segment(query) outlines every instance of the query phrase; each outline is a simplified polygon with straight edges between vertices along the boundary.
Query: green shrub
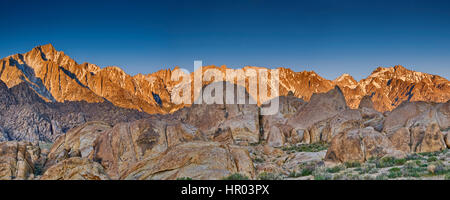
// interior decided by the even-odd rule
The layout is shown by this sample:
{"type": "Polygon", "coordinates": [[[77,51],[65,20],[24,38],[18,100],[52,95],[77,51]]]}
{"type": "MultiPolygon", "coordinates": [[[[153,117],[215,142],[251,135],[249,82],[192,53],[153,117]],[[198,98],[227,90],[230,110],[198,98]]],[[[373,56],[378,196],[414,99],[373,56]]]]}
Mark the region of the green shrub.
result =
{"type": "Polygon", "coordinates": [[[257,157],[253,160],[257,163],[263,163],[265,160],[262,158],[257,157]]]}
{"type": "Polygon", "coordinates": [[[401,169],[396,167],[389,169],[389,172],[401,172],[401,169]]]}
{"type": "Polygon", "coordinates": [[[433,157],[429,157],[427,160],[427,162],[434,162],[438,160],[435,156],[431,156],[433,157]]]}
{"type": "Polygon", "coordinates": [[[423,160],[424,158],[417,154],[409,154],[411,155],[407,155],[406,159],[407,161],[412,160],[423,160]]]}
{"type": "Polygon", "coordinates": [[[374,179],[379,180],[386,180],[387,179],[387,175],[384,173],[382,174],[381,174],[375,177],[377,178],[374,179]]]}
{"type": "Polygon", "coordinates": [[[327,171],[329,173],[336,173],[342,170],[344,168],[342,166],[338,165],[336,166],[331,168],[327,168],[326,172],[327,171]]]}
{"type": "Polygon", "coordinates": [[[446,180],[450,180],[450,173],[447,173],[444,178],[446,180]]]}
{"type": "Polygon", "coordinates": [[[301,176],[307,176],[312,175],[312,174],[314,171],[314,169],[309,168],[305,168],[301,170],[300,175],[301,176]]]}
{"type": "Polygon", "coordinates": [[[395,165],[399,166],[400,165],[404,165],[405,164],[407,160],[405,159],[395,159],[394,161],[395,165]]]}
{"type": "Polygon", "coordinates": [[[389,171],[388,178],[394,178],[401,177],[402,175],[401,169],[399,168],[393,168],[389,169],[389,171]]]}
{"type": "Polygon", "coordinates": [[[334,177],[333,176],[327,173],[315,173],[314,176],[314,180],[330,180],[334,177]]]}
{"type": "Polygon", "coordinates": [[[384,157],[382,158],[377,160],[376,165],[377,168],[382,168],[391,167],[395,165],[395,158],[391,157],[384,157]]]}
{"type": "Polygon", "coordinates": [[[223,180],[249,180],[249,178],[247,176],[239,174],[240,173],[235,173],[227,177],[224,177],[223,180]]]}
{"type": "Polygon", "coordinates": [[[280,180],[283,178],[280,176],[272,173],[264,172],[260,174],[259,174],[258,178],[261,180],[280,180]]]}
{"type": "Polygon", "coordinates": [[[301,173],[297,173],[296,171],[291,171],[288,176],[289,177],[294,178],[298,177],[301,177],[301,173]]]}
{"type": "Polygon", "coordinates": [[[43,175],[44,171],[42,164],[40,164],[36,163],[34,166],[34,174],[37,175],[43,175]]]}
{"type": "Polygon", "coordinates": [[[315,170],[317,165],[319,164],[312,162],[310,163],[303,163],[299,166],[300,170],[300,176],[307,176],[312,175],[312,174],[315,170]]]}
{"type": "Polygon", "coordinates": [[[192,178],[188,177],[181,177],[179,178],[175,179],[177,180],[194,180],[192,178]]]}
{"type": "Polygon", "coordinates": [[[320,143],[307,144],[303,144],[296,146],[283,147],[282,149],[283,151],[292,152],[317,152],[321,151],[326,150],[328,149],[328,145],[329,144],[320,142],[320,143]]]}
{"type": "Polygon", "coordinates": [[[403,172],[403,176],[408,177],[419,177],[423,175],[427,170],[427,168],[426,167],[422,167],[422,164],[420,160],[415,160],[417,161],[408,161],[404,166],[402,172],[403,172]]]}
{"type": "Polygon", "coordinates": [[[361,165],[361,163],[357,162],[345,162],[344,164],[346,168],[354,168],[362,166],[361,165]]]}

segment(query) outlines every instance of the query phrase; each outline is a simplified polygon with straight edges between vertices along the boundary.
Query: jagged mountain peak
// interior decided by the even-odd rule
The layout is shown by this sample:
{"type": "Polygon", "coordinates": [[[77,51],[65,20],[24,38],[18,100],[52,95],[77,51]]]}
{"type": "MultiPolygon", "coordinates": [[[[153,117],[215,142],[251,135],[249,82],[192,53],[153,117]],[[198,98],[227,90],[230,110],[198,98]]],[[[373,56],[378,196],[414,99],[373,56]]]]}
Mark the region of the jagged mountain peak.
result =
{"type": "Polygon", "coordinates": [[[343,74],[334,80],[332,81],[336,84],[341,86],[342,87],[346,86],[347,87],[352,87],[354,88],[356,86],[357,82],[352,76],[346,73],[343,74]]]}

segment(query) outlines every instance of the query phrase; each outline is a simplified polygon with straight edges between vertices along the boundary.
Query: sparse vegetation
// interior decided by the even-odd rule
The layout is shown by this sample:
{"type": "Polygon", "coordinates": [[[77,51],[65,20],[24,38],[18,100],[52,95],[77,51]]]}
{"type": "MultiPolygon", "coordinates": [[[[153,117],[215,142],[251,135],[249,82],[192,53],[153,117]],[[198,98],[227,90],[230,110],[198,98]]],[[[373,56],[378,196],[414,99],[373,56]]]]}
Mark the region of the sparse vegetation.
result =
{"type": "Polygon", "coordinates": [[[314,180],[330,180],[334,177],[331,174],[327,173],[324,169],[320,168],[313,172],[314,180]]]}
{"type": "Polygon", "coordinates": [[[257,157],[254,159],[254,162],[259,163],[263,163],[265,160],[263,158],[257,157]]]}
{"type": "Polygon", "coordinates": [[[396,167],[389,169],[388,179],[389,178],[394,178],[401,177],[402,175],[401,169],[396,167]]]}
{"type": "Polygon", "coordinates": [[[428,162],[433,162],[439,160],[434,156],[432,156],[428,158],[427,161],[428,162]]]}
{"type": "Polygon", "coordinates": [[[335,173],[339,172],[344,168],[342,166],[338,165],[336,166],[335,166],[331,168],[327,168],[326,171],[329,173],[335,173]]]}
{"type": "Polygon", "coordinates": [[[376,165],[377,168],[385,168],[395,166],[399,166],[405,164],[407,160],[403,158],[399,159],[392,157],[383,157],[381,158],[372,160],[376,165]]]}
{"type": "Polygon", "coordinates": [[[280,180],[283,178],[279,175],[277,175],[273,173],[264,172],[260,174],[259,174],[258,178],[260,179],[258,180],[280,180]]]}
{"type": "Polygon", "coordinates": [[[227,177],[225,177],[221,180],[249,180],[249,177],[246,176],[238,173],[235,173],[227,177]]]}
{"type": "Polygon", "coordinates": [[[181,177],[179,178],[175,179],[177,180],[194,180],[192,178],[188,177],[181,177]]]}
{"type": "Polygon", "coordinates": [[[361,163],[357,162],[345,162],[344,164],[346,168],[354,168],[362,166],[361,165],[361,163]]]}
{"type": "Polygon", "coordinates": [[[319,143],[307,144],[302,144],[295,146],[283,147],[282,150],[285,151],[293,153],[294,152],[317,152],[325,150],[329,149],[328,148],[328,144],[326,143],[322,143],[323,142],[319,143]]]}

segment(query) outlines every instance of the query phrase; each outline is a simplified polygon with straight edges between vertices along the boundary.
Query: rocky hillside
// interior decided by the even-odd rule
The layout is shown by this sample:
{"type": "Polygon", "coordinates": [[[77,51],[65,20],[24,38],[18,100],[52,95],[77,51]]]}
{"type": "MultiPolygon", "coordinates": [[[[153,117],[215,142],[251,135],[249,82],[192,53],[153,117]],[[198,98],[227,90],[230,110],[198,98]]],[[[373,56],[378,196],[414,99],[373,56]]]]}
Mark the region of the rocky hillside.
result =
{"type": "MultiPolygon", "coordinates": [[[[32,48],[31,52],[9,56],[0,60],[0,79],[10,88],[24,82],[33,88],[43,100],[50,102],[83,101],[91,103],[99,103],[107,101],[119,107],[133,109],[151,114],[158,113],[164,114],[174,112],[185,105],[174,105],[170,99],[174,88],[178,82],[172,81],[170,77],[174,70],[162,70],[151,74],[130,76],[118,67],[106,67],[102,69],[94,64],[87,63],[79,64],[61,51],[56,51],[52,44],[32,48]]],[[[350,108],[357,108],[362,98],[367,95],[372,99],[375,109],[381,112],[390,111],[405,101],[445,102],[450,100],[450,82],[444,78],[434,75],[408,70],[400,66],[386,68],[378,68],[368,77],[358,82],[349,75],[345,74],[333,81],[327,80],[312,71],[294,72],[290,69],[280,68],[280,95],[285,96],[289,93],[293,93],[297,97],[308,101],[313,94],[327,92],[336,86],[340,87],[350,108]]],[[[208,66],[203,69],[214,68],[223,72],[229,68],[223,67],[208,66]]],[[[244,67],[244,71],[250,69],[259,69],[255,67],[244,67]]],[[[260,102],[265,102],[256,96],[253,97],[260,102]]],[[[211,82],[203,82],[204,86],[211,82]]]]}
{"type": "Polygon", "coordinates": [[[59,136],[65,133],[70,129],[90,121],[100,120],[112,124],[137,120],[149,116],[148,114],[130,109],[119,108],[105,100],[100,103],[88,103],[84,101],[74,101],[62,103],[56,102],[46,102],[26,83],[22,82],[10,88],[0,80],[0,141],[18,140],[22,140],[35,142],[39,141],[52,142],[59,136]]]}

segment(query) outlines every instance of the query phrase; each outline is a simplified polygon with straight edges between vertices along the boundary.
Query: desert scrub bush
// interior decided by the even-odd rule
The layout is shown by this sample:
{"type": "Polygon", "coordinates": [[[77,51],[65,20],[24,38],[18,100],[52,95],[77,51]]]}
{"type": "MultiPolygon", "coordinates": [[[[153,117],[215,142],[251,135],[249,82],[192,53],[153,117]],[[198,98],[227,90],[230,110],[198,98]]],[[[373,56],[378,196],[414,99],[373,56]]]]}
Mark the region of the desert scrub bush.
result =
{"type": "Polygon", "coordinates": [[[329,149],[328,148],[328,144],[326,143],[321,142],[319,143],[306,144],[302,144],[295,146],[283,147],[282,150],[285,151],[293,153],[294,152],[317,152],[325,150],[329,149]]]}
{"type": "Polygon", "coordinates": [[[338,174],[333,174],[332,179],[333,180],[344,180],[344,175],[341,173],[336,173],[338,174]]]}
{"type": "Polygon", "coordinates": [[[331,173],[335,173],[340,172],[343,168],[344,170],[344,167],[340,165],[337,165],[331,168],[327,168],[326,171],[326,172],[331,173]]]}
{"type": "Polygon", "coordinates": [[[258,157],[257,156],[254,160],[254,162],[258,163],[262,163],[266,161],[262,158],[258,157]]]}
{"type": "Polygon", "coordinates": [[[446,180],[450,180],[450,173],[447,173],[444,178],[446,180]]]}
{"type": "Polygon", "coordinates": [[[34,175],[39,176],[39,175],[43,175],[44,173],[44,168],[43,170],[44,166],[41,164],[37,163],[35,164],[34,165],[34,175]]]}
{"type": "Polygon", "coordinates": [[[330,180],[334,177],[332,175],[328,173],[324,170],[322,169],[318,169],[320,170],[317,170],[313,172],[314,180],[330,180]]]}
{"type": "Polygon", "coordinates": [[[175,180],[194,180],[192,178],[188,177],[180,177],[175,180]]]}
{"type": "Polygon", "coordinates": [[[250,179],[246,176],[238,173],[234,173],[227,177],[225,177],[221,180],[248,180],[250,179]]]}
{"type": "Polygon", "coordinates": [[[347,161],[349,162],[345,162],[344,164],[346,168],[356,168],[361,166],[361,163],[354,161],[356,162],[347,161]]]}
{"type": "Polygon", "coordinates": [[[362,177],[360,176],[358,175],[360,174],[346,173],[345,175],[345,179],[348,180],[361,180],[362,177]]]}
{"type": "Polygon", "coordinates": [[[386,174],[384,173],[381,174],[376,176],[375,180],[387,180],[388,178],[386,174]]]}
{"type": "Polygon", "coordinates": [[[409,156],[408,154],[406,158],[404,158],[408,161],[413,160],[424,160],[426,159],[421,156],[417,154],[410,154],[409,156]]]}
{"type": "Polygon", "coordinates": [[[375,177],[370,175],[366,175],[361,178],[364,180],[374,180],[377,178],[375,177]]]}
{"type": "Polygon", "coordinates": [[[397,166],[404,165],[405,164],[407,160],[403,158],[399,158],[401,159],[396,159],[394,160],[394,164],[397,166]]]}
{"type": "Polygon", "coordinates": [[[300,165],[299,166],[300,171],[299,174],[301,176],[307,176],[312,175],[312,174],[315,170],[317,165],[319,164],[315,163],[311,162],[313,163],[303,163],[300,165]]]}
{"type": "Polygon", "coordinates": [[[314,171],[314,169],[308,168],[303,168],[300,172],[300,176],[307,176],[312,175],[312,174],[314,171]]]}
{"type": "Polygon", "coordinates": [[[439,156],[440,154],[444,154],[448,152],[448,149],[444,149],[446,150],[432,152],[428,152],[418,153],[419,155],[429,157],[435,156],[439,156]]]}
{"type": "Polygon", "coordinates": [[[361,167],[355,169],[355,171],[358,171],[360,175],[361,174],[368,174],[366,173],[373,174],[378,172],[378,170],[376,168],[375,164],[370,163],[366,163],[362,165],[361,166],[361,167]]]}
{"type": "Polygon", "coordinates": [[[292,178],[301,177],[301,173],[299,173],[294,170],[295,171],[291,171],[288,175],[288,177],[292,178]]]}
{"type": "Polygon", "coordinates": [[[376,162],[376,167],[379,168],[384,168],[394,166],[394,158],[390,157],[383,157],[385,158],[378,159],[376,162]]]}
{"type": "Polygon", "coordinates": [[[377,168],[383,168],[395,166],[402,165],[406,162],[406,159],[398,159],[391,157],[383,157],[379,159],[375,162],[377,168]]]}
{"type": "Polygon", "coordinates": [[[422,163],[418,160],[419,161],[408,161],[404,166],[402,170],[403,176],[408,177],[419,177],[423,175],[424,175],[427,170],[427,168],[425,167],[421,167],[422,163]]]}
{"type": "Polygon", "coordinates": [[[280,180],[283,178],[279,175],[277,175],[273,173],[264,172],[260,174],[259,173],[258,179],[261,180],[280,180]]]}
{"type": "Polygon", "coordinates": [[[428,162],[434,162],[438,160],[435,156],[432,156],[428,158],[427,161],[428,162]]]}
{"type": "Polygon", "coordinates": [[[388,178],[395,178],[400,177],[402,176],[402,172],[400,168],[395,167],[390,169],[389,168],[388,178]]]}

